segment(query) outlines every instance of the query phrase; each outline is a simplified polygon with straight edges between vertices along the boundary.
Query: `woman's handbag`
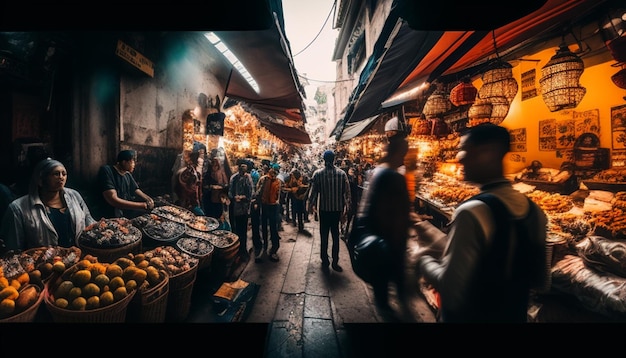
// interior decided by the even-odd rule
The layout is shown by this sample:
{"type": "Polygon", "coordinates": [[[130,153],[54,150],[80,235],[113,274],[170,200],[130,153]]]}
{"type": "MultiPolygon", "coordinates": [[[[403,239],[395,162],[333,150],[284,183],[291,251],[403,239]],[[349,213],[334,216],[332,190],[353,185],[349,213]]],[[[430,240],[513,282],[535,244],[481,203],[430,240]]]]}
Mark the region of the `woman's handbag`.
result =
{"type": "Polygon", "coordinates": [[[389,274],[391,257],[390,250],[387,242],[382,237],[368,233],[362,229],[356,229],[352,231],[350,240],[348,241],[350,250],[350,258],[353,270],[357,276],[366,282],[372,283],[381,277],[385,277],[389,274]]]}

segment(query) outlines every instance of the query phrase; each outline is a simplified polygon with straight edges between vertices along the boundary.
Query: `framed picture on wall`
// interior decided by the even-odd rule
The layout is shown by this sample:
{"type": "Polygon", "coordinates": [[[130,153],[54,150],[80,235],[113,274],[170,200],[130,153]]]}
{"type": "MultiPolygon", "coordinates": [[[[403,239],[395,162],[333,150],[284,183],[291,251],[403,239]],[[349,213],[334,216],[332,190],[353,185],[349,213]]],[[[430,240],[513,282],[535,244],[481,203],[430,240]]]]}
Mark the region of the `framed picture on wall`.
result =
{"type": "Polygon", "coordinates": [[[619,105],[621,106],[611,107],[611,128],[612,144],[612,148],[616,150],[621,150],[626,149],[626,105],[619,105]]]}
{"type": "Polygon", "coordinates": [[[510,130],[511,144],[511,152],[527,152],[527,143],[526,128],[519,128],[510,130]]]}
{"type": "Polygon", "coordinates": [[[556,119],[547,119],[539,121],[539,151],[553,151],[557,148],[556,141],[556,119]]]}

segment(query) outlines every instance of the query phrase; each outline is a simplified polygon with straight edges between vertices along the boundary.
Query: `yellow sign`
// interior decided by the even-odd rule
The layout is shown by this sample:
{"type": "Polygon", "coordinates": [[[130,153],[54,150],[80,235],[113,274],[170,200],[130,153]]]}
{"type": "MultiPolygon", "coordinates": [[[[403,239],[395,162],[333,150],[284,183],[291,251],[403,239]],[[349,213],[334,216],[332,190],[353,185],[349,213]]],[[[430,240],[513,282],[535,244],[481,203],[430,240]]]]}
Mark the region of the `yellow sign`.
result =
{"type": "Polygon", "coordinates": [[[148,59],[140,53],[122,41],[118,40],[116,51],[116,55],[125,60],[143,72],[147,74],[151,77],[154,77],[154,66],[153,62],[148,59]]]}

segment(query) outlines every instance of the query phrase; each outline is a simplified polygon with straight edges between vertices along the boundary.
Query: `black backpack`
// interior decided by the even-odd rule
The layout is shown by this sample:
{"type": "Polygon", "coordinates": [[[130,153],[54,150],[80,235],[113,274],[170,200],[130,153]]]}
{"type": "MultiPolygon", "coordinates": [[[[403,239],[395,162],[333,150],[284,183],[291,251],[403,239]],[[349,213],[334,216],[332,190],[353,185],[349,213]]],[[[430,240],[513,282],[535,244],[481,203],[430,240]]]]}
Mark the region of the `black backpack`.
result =
{"type": "Polygon", "coordinates": [[[530,289],[541,287],[546,283],[546,259],[545,243],[534,239],[529,229],[538,226],[537,204],[528,199],[530,207],[528,214],[524,218],[518,219],[514,218],[501,200],[491,193],[480,193],[470,199],[482,201],[490,207],[496,227],[493,239],[486,248],[470,284],[472,288],[470,302],[471,308],[462,309],[457,313],[446,313],[446,321],[511,322],[525,322],[528,302],[528,294],[530,289]],[[486,316],[485,312],[489,312],[490,316],[486,316]],[[511,235],[513,229],[515,234],[511,235]]]}

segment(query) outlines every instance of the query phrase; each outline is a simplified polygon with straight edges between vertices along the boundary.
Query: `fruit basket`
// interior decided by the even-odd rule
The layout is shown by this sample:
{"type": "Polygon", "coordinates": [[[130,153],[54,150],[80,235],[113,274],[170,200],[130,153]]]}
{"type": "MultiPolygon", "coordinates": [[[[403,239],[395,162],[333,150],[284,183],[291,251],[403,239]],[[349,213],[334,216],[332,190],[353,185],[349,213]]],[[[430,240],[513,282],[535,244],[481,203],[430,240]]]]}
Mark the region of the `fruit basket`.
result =
{"type": "Polygon", "coordinates": [[[3,299],[0,305],[0,317],[0,323],[25,323],[34,321],[40,306],[46,293],[46,286],[43,284],[31,284],[29,283],[16,290],[18,296],[13,299],[3,299]],[[10,309],[12,313],[6,313],[5,309],[10,309]],[[7,308],[7,305],[13,304],[13,308],[7,308]]]}
{"type": "Polygon", "coordinates": [[[54,322],[81,323],[120,323],[126,321],[126,315],[128,306],[142,283],[141,278],[145,279],[145,275],[138,275],[138,269],[126,270],[127,266],[123,268],[119,265],[99,262],[94,262],[84,259],[66,270],[56,278],[47,283],[47,289],[44,298],[44,303],[54,322]],[[135,281],[133,286],[129,281],[135,281]]]}

